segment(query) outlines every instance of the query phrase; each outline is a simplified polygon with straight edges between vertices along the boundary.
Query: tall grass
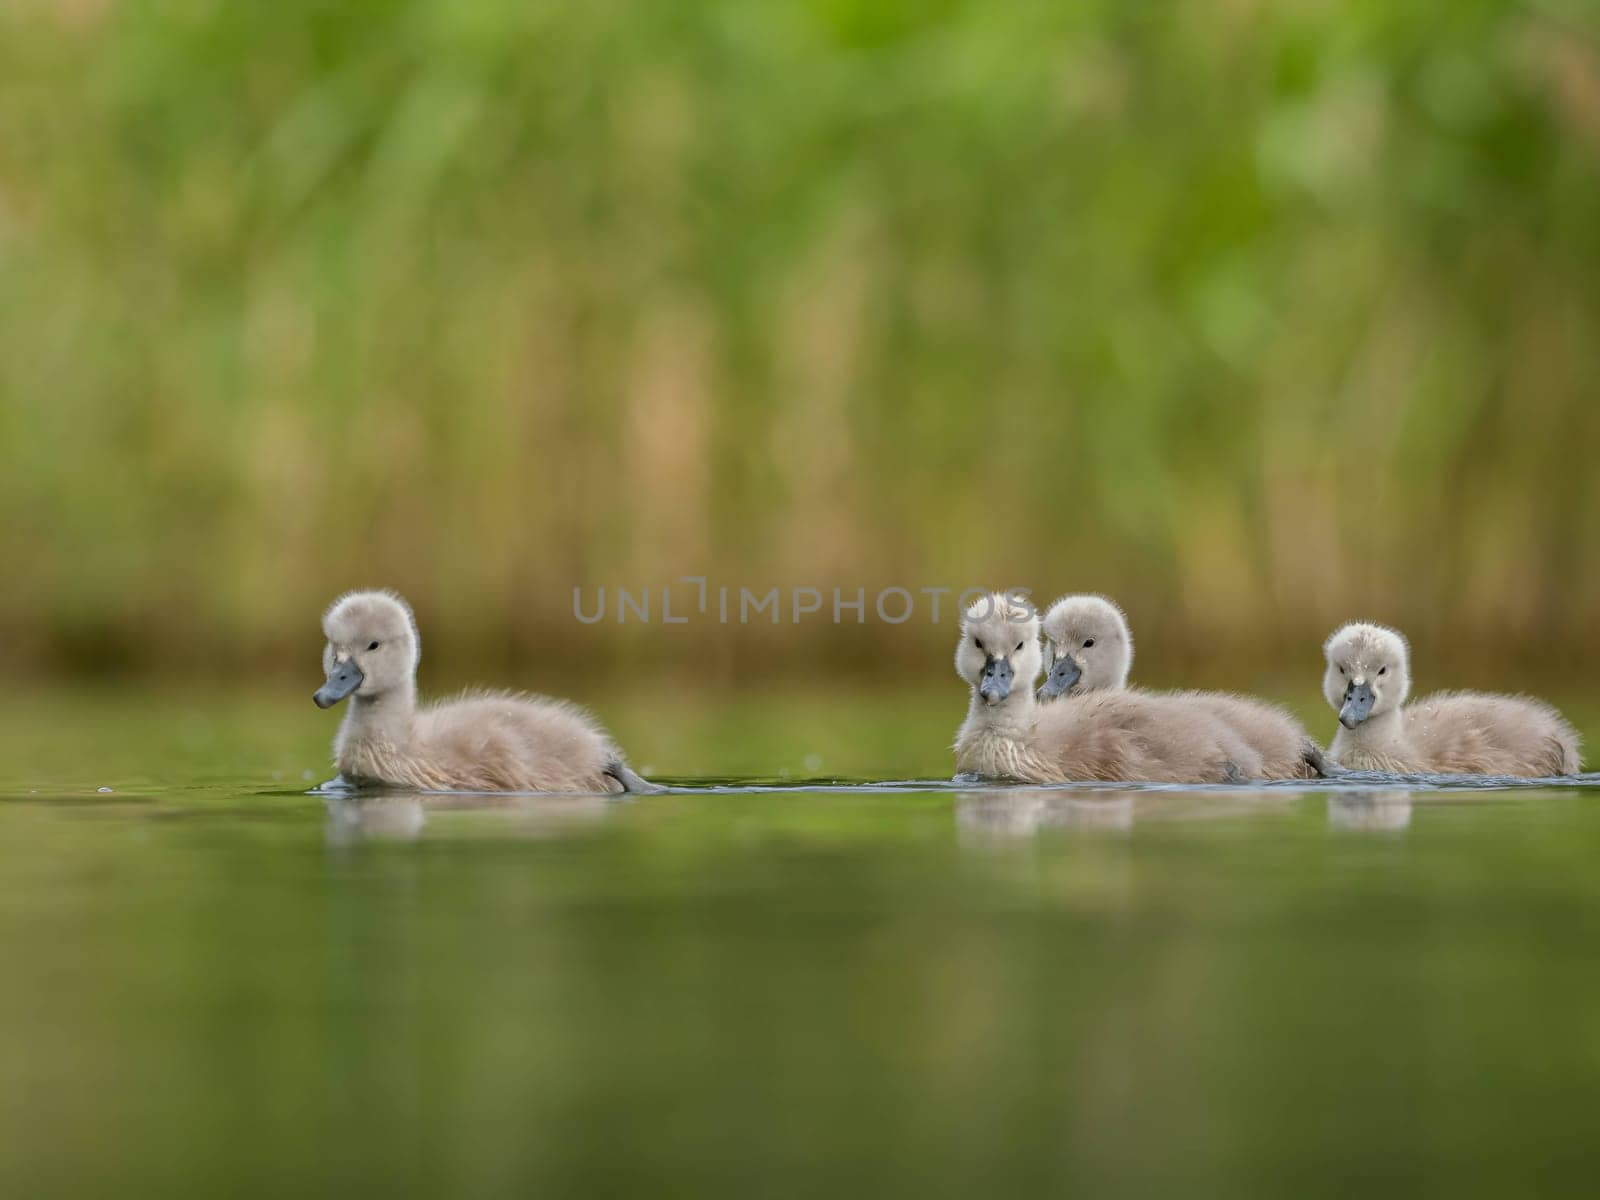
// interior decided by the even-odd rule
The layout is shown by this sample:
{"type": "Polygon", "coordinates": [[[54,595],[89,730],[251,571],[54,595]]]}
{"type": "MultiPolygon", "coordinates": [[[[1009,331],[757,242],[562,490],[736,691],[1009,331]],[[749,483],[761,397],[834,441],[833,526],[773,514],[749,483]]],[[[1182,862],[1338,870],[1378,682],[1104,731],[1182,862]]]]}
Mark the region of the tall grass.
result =
{"type": "Polygon", "coordinates": [[[587,648],[736,672],[763,661],[918,661],[949,629],[579,629],[570,589],[702,575],[737,586],[1009,583],[1112,591],[1131,603],[1145,638],[1177,655],[1283,654],[1356,612],[1387,618],[1456,653],[1565,655],[1600,644],[1600,355],[1600,18],[1578,3],[1059,5],[920,0],[242,3],[60,0],[0,6],[0,516],[8,583],[0,592],[0,670],[260,664],[315,640],[314,615],[337,588],[380,580],[411,594],[437,643],[462,656],[519,658],[587,648]]]}

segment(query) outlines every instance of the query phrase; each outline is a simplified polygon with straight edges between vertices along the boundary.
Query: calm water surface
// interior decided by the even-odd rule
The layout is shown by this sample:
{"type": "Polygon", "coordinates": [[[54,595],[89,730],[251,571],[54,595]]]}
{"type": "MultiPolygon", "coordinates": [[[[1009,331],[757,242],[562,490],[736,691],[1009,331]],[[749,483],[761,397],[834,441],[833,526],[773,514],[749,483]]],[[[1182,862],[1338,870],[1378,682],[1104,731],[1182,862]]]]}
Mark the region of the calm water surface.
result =
{"type": "Polygon", "coordinates": [[[9,795],[0,806],[0,1074],[0,1185],[12,1196],[60,1190],[263,1194],[293,1189],[476,1193],[502,1188],[597,1194],[796,1194],[836,1189],[955,1194],[1078,1184],[1101,1192],[1406,1191],[1423,1185],[1482,1194],[1583,1188],[1600,1162],[1592,1126],[1600,1089],[1600,793],[1584,788],[1489,792],[1235,792],[897,789],[686,792],[639,800],[332,798],[279,789],[200,786],[71,796],[9,795]]]}
{"type": "Polygon", "coordinates": [[[144,786],[126,769],[98,790],[6,785],[0,810],[0,1194],[589,1194],[598,1195],[1006,1194],[1074,1186],[1090,1194],[1590,1193],[1600,1159],[1594,1128],[1600,1084],[1600,785],[1474,792],[1342,786],[1317,790],[985,790],[938,786],[765,790],[704,786],[646,799],[338,797],[202,771],[144,786]]]}

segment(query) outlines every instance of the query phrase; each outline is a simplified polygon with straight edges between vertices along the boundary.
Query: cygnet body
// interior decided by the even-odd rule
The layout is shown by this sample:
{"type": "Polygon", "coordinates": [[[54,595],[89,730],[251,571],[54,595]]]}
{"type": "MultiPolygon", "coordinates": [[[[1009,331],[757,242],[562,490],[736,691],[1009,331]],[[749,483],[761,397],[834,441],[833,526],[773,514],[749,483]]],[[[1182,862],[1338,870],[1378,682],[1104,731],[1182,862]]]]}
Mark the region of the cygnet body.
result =
{"type": "Polygon", "coordinates": [[[1357,621],[1337,629],[1325,643],[1324,697],[1339,716],[1340,726],[1328,753],[1346,769],[1546,777],[1577,773],[1580,768],[1580,738],[1573,726],[1550,705],[1529,697],[1462,691],[1437,693],[1407,705],[1411,684],[1408,643],[1397,630],[1357,621]]]}
{"type": "MultiPolygon", "coordinates": [[[[1066,696],[1126,689],[1135,646],[1123,611],[1106,597],[1087,594],[1061,597],[1050,607],[1041,625],[1046,642],[1046,678],[1037,695],[1048,704],[1066,696]]],[[[1207,710],[1228,723],[1251,750],[1248,761],[1237,764],[1245,777],[1256,779],[1316,778],[1323,757],[1301,724],[1280,706],[1234,693],[1207,691],[1156,693],[1140,691],[1145,696],[1163,695],[1192,709],[1207,710]]]]}
{"type": "Polygon", "coordinates": [[[997,593],[979,599],[965,614],[955,660],[956,670],[972,691],[969,709],[955,742],[958,773],[1036,783],[1090,780],[1195,783],[1237,782],[1262,769],[1259,757],[1215,712],[1171,696],[1115,690],[1089,692],[1041,705],[1032,690],[1042,664],[1037,613],[1009,596],[997,593]]]}
{"type": "Polygon", "coordinates": [[[325,613],[322,624],[327,641],[322,659],[327,680],[313,698],[324,709],[348,698],[351,703],[334,743],[335,765],[347,781],[429,791],[479,791],[607,793],[658,790],[633,773],[605,730],[587,711],[564,701],[513,693],[481,692],[418,708],[414,678],[420,655],[420,639],[410,607],[396,594],[384,591],[357,591],[341,596],[325,613]]]}

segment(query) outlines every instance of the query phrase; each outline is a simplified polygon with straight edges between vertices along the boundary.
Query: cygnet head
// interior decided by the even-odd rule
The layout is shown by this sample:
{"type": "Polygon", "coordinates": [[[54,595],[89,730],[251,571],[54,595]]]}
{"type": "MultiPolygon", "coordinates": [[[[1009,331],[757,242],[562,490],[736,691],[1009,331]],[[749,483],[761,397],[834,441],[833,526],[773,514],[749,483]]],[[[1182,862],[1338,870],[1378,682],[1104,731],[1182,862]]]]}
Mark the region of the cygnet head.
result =
{"type": "Polygon", "coordinates": [[[322,623],[327,642],[322,657],[327,682],[313,694],[317,706],[327,709],[352,694],[365,698],[377,698],[397,688],[410,686],[419,661],[420,641],[410,607],[399,596],[387,591],[355,591],[342,596],[325,612],[322,623]]]}
{"type": "Polygon", "coordinates": [[[1099,595],[1076,595],[1060,598],[1050,608],[1041,626],[1046,640],[1045,665],[1048,674],[1038,693],[1040,700],[1050,700],[1070,692],[1123,687],[1127,681],[1133,657],[1133,640],[1124,614],[1113,602],[1099,595]]]}
{"type": "Polygon", "coordinates": [[[1393,629],[1369,623],[1350,623],[1335,631],[1326,642],[1324,648],[1327,665],[1323,685],[1323,694],[1345,728],[1354,729],[1367,720],[1399,708],[1405,702],[1411,687],[1408,646],[1403,636],[1393,629]]]}
{"type": "Polygon", "coordinates": [[[1011,698],[1015,689],[1024,694],[1029,692],[1041,667],[1038,615],[1032,606],[1019,598],[996,592],[980,597],[966,610],[961,627],[961,637],[955,657],[956,671],[988,706],[999,705],[1011,698]]]}

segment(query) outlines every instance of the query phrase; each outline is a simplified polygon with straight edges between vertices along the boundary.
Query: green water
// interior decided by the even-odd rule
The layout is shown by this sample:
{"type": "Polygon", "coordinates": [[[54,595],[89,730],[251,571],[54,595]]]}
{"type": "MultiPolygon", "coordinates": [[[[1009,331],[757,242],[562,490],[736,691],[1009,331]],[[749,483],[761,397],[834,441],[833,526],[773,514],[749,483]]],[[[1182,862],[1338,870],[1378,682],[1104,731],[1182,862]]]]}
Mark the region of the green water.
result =
{"type": "Polygon", "coordinates": [[[1029,1191],[1177,1195],[1587,1192],[1600,1161],[1593,1124],[1600,1093],[1600,787],[1464,793],[959,791],[954,788],[696,792],[635,800],[342,800],[307,794],[299,772],[322,766],[328,722],[270,705],[198,714],[169,699],[115,717],[76,697],[7,709],[0,824],[0,1194],[256,1194],[1005,1195],[1029,1191]]]}

